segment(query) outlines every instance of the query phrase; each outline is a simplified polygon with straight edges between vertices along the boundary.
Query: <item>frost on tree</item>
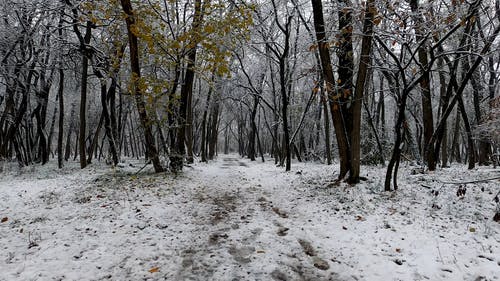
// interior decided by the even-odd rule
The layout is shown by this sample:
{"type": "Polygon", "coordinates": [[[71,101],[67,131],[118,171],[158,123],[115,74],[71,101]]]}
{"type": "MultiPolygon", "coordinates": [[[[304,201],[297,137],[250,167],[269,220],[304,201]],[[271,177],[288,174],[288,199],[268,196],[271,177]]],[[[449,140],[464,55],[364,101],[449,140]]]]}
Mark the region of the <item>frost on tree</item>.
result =
{"type": "Polygon", "coordinates": [[[499,143],[500,145],[500,96],[497,96],[489,101],[489,113],[485,118],[476,128],[475,132],[476,138],[489,140],[492,144],[493,153],[492,156],[492,161],[497,165],[499,164],[500,150],[499,143]]]}

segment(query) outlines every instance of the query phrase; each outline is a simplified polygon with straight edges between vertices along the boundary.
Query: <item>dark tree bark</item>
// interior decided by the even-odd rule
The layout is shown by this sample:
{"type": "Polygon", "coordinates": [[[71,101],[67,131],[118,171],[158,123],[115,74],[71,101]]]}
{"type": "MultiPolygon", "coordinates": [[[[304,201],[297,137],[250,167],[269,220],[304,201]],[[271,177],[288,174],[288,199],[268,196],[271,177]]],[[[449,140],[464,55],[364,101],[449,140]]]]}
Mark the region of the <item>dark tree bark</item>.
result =
{"type": "MultiPolygon", "coordinates": [[[[68,161],[71,155],[71,136],[74,130],[74,125],[75,105],[73,102],[71,105],[70,118],[70,122],[68,130],[66,137],[66,141],[64,159],[66,161],[68,161]]],[[[77,154],[77,151],[75,151],[75,154],[77,154]]]]}
{"type": "MultiPolygon", "coordinates": [[[[467,74],[463,77],[460,86],[457,80],[457,76],[461,53],[466,51],[469,45],[467,43],[470,37],[475,20],[474,19],[478,12],[481,0],[479,0],[470,4],[468,16],[465,20],[466,26],[460,40],[454,62],[450,62],[449,58],[443,55],[443,58],[448,66],[449,68],[449,82],[446,89],[446,92],[441,100],[442,104],[442,113],[436,127],[431,139],[429,149],[434,149],[434,157],[438,157],[440,154],[441,145],[446,129],[447,118],[452,111],[458,99],[462,94],[468,82],[471,77],[467,74]],[[453,91],[455,92],[455,96],[452,98],[453,91]]],[[[486,44],[481,52],[486,52],[490,47],[492,41],[486,44]]],[[[444,50],[440,43],[436,46],[440,53],[444,53],[444,50]]],[[[490,40],[494,40],[496,38],[498,31],[494,31],[490,40]]],[[[480,63],[476,58],[474,70],[480,63]]],[[[435,41],[439,42],[441,41],[435,34],[434,37],[435,41]]]]}
{"type": "Polygon", "coordinates": [[[175,105],[176,101],[176,94],[179,83],[179,81],[181,74],[180,63],[180,59],[178,56],[176,63],[174,73],[174,78],[172,82],[172,86],[168,94],[167,114],[168,126],[168,137],[169,145],[171,152],[175,152],[176,138],[176,133],[177,129],[176,124],[176,119],[177,109],[175,105]]]}
{"type": "MultiPolygon", "coordinates": [[[[439,155],[439,150],[441,147],[441,142],[443,134],[443,127],[448,118],[458,101],[462,101],[462,95],[474,72],[478,67],[482,61],[486,53],[489,52],[490,48],[500,32],[500,25],[495,28],[495,29],[488,39],[486,40],[485,44],[479,54],[476,58],[468,71],[464,74],[460,86],[457,82],[454,77],[450,77],[450,81],[448,89],[448,92],[451,92],[453,88],[456,94],[451,100],[438,124],[434,133],[431,140],[431,144],[435,144],[435,155],[439,155]]],[[[473,167],[474,162],[472,165],[469,161],[469,168],[473,167]]],[[[451,96],[451,93],[447,95],[451,96]]]]}
{"type": "Polygon", "coordinates": [[[334,90],[335,88],[335,83],[329,49],[327,43],[325,28],[325,24],[323,16],[322,0],[311,0],[313,9],[314,23],[318,47],[324,80],[326,85],[325,89],[329,98],[332,117],[332,121],[334,126],[336,135],[340,161],[340,169],[339,180],[343,179],[349,171],[350,162],[348,138],[346,134],[346,130],[338,99],[334,90]]]}
{"type": "Polygon", "coordinates": [[[380,163],[383,166],[385,166],[384,152],[383,149],[379,136],[378,131],[375,126],[374,122],[367,104],[364,101],[364,106],[366,114],[368,119],[367,121],[371,129],[376,141],[379,155],[380,163]]]}
{"type": "Polygon", "coordinates": [[[104,122],[105,133],[108,140],[109,149],[112,157],[113,165],[117,165],[119,160],[116,142],[111,123],[111,119],[110,114],[108,108],[108,94],[107,86],[105,82],[104,77],[97,75],[101,80],[101,98],[102,114],[104,122]]]}
{"type": "Polygon", "coordinates": [[[330,134],[330,128],[329,117],[326,93],[324,93],[324,89],[322,86],[321,95],[321,106],[323,110],[324,120],[325,145],[325,151],[327,159],[327,165],[331,165],[332,163],[331,149],[330,134]]]}
{"type": "Polygon", "coordinates": [[[253,102],[252,107],[250,113],[250,130],[248,146],[248,156],[251,161],[255,161],[256,159],[256,145],[257,125],[255,119],[256,119],[257,111],[259,103],[259,98],[256,94],[253,97],[253,102]]]}
{"type": "Polygon", "coordinates": [[[86,123],[87,101],[87,87],[88,73],[89,59],[92,54],[89,48],[90,40],[91,40],[93,24],[89,21],[86,22],[85,33],[83,36],[78,26],[79,17],[77,7],[73,6],[70,0],[66,0],[66,4],[72,7],[72,25],[74,33],[77,35],[79,42],[79,48],[82,55],[82,69],[80,85],[80,103],[79,120],[80,118],[78,143],[80,162],[80,166],[83,170],[87,165],[86,152],[86,123]]]}
{"type": "Polygon", "coordinates": [[[87,81],[88,77],[89,53],[86,46],[90,43],[91,35],[91,23],[87,22],[85,35],[83,43],[81,47],[82,55],[82,68],[80,92],[80,109],[79,116],[80,120],[79,131],[79,146],[80,166],[83,170],[87,165],[86,158],[86,124],[87,102],[87,81]]]}
{"type": "MultiPolygon", "coordinates": [[[[432,171],[436,169],[436,158],[433,151],[429,148],[431,145],[431,140],[434,129],[433,122],[434,122],[432,108],[432,101],[430,81],[430,76],[429,72],[424,70],[424,76],[420,83],[422,103],[422,115],[424,135],[423,145],[424,159],[426,160],[429,170],[432,171]]],[[[415,23],[415,27],[416,41],[419,42],[425,40],[425,33],[423,25],[424,19],[419,8],[418,0],[411,0],[410,5],[415,23]]],[[[418,59],[420,64],[424,69],[428,69],[428,52],[425,43],[419,45],[418,52],[418,59]]]]}
{"type": "MultiPolygon", "coordinates": [[[[187,153],[186,158],[186,163],[191,164],[194,162],[194,158],[193,151],[194,142],[193,137],[194,139],[193,130],[193,96],[192,89],[191,91],[191,92],[188,96],[188,98],[186,106],[187,113],[186,114],[186,124],[185,141],[187,153]]],[[[191,88],[191,90],[194,86],[195,85],[192,85],[191,88]]]]}
{"type": "MultiPolygon", "coordinates": [[[[192,40],[191,46],[187,51],[187,56],[186,58],[187,62],[185,74],[182,86],[181,87],[181,96],[179,102],[179,113],[178,120],[179,122],[176,139],[176,143],[174,147],[173,152],[170,157],[170,170],[175,173],[181,171],[183,166],[183,161],[186,151],[185,145],[187,136],[186,132],[190,132],[191,124],[188,123],[193,121],[188,119],[190,101],[192,94],[194,78],[194,68],[196,63],[197,47],[197,40],[192,40]]],[[[195,8],[193,20],[191,28],[192,31],[197,31],[201,25],[203,17],[202,4],[202,0],[195,0],[194,5],[195,8]]]]}
{"type": "MultiPolygon", "coordinates": [[[[58,167],[61,168],[63,167],[63,149],[64,127],[64,80],[65,82],[64,74],[64,70],[62,67],[62,61],[59,67],[59,86],[58,91],[59,109],[58,132],[57,151],[58,163],[58,167]]],[[[62,29],[59,29],[59,35],[61,36],[62,29]]]]}
{"type": "MultiPolygon", "coordinates": [[[[473,104],[475,121],[478,126],[482,121],[482,115],[480,107],[480,103],[483,98],[481,93],[486,92],[481,83],[481,74],[479,69],[473,73],[471,81],[473,96],[473,104]]],[[[480,166],[489,165],[490,145],[488,141],[484,140],[481,136],[478,140],[478,154],[477,161],[480,166]]],[[[465,59],[464,64],[464,70],[468,70],[470,68],[469,61],[465,59]]]]}
{"type": "Polygon", "coordinates": [[[368,71],[371,63],[371,58],[372,38],[375,13],[377,12],[375,7],[374,0],[368,0],[366,5],[365,16],[363,26],[363,38],[361,44],[361,51],[355,90],[352,108],[352,131],[350,137],[350,165],[349,182],[352,184],[359,183],[360,166],[361,130],[361,113],[365,89],[368,75],[368,71]]]}
{"type": "Polygon", "coordinates": [[[96,128],[93,135],[93,137],[89,131],[88,141],[90,142],[90,145],[87,151],[88,154],[87,159],[87,164],[93,163],[92,162],[92,160],[94,156],[94,151],[96,151],[99,139],[100,132],[103,124],[104,119],[103,114],[101,114],[96,128]]]}
{"type": "Polygon", "coordinates": [[[267,48],[273,53],[277,60],[279,69],[278,68],[281,101],[281,113],[283,134],[280,165],[285,165],[285,171],[291,171],[291,153],[290,132],[288,115],[289,97],[291,83],[289,83],[289,63],[288,63],[290,51],[290,43],[292,18],[291,14],[287,16],[283,24],[280,22],[275,1],[271,0],[273,6],[275,22],[284,38],[284,40],[282,48],[278,48],[267,42],[267,48]]]}
{"type": "MultiPolygon", "coordinates": [[[[210,106],[210,102],[213,89],[213,85],[210,85],[209,90],[207,94],[206,104],[205,105],[202,118],[201,131],[202,131],[201,142],[200,147],[201,145],[201,162],[207,162],[207,121],[208,111],[210,106]]],[[[213,82],[214,77],[213,75],[211,81],[213,82]]]]}
{"type": "Polygon", "coordinates": [[[141,78],[140,69],[139,58],[138,41],[137,37],[132,30],[135,23],[134,15],[130,0],[121,0],[121,6],[126,15],[125,19],[127,27],[129,42],[130,60],[132,75],[132,80],[135,92],[134,94],[139,116],[140,121],[143,128],[146,147],[147,157],[153,164],[155,172],[162,172],[163,168],[160,162],[152,131],[152,124],[147,112],[145,103],[142,91],[137,82],[137,80],[141,78]]]}
{"type": "MultiPolygon", "coordinates": [[[[338,59],[338,91],[337,95],[340,102],[340,107],[344,122],[345,130],[347,137],[351,136],[353,128],[353,117],[352,119],[353,109],[352,105],[355,102],[353,94],[354,60],[354,55],[352,39],[353,28],[352,15],[352,4],[350,0],[339,0],[339,2],[344,7],[338,11],[339,23],[339,36],[338,41],[339,45],[337,53],[338,59]]],[[[349,147],[349,158],[351,152],[349,147]]]]}
{"type": "Polygon", "coordinates": [[[114,49],[116,66],[102,65],[93,65],[94,73],[100,82],[102,114],[102,120],[104,123],[105,133],[108,143],[113,165],[117,165],[119,160],[119,156],[116,139],[117,134],[116,131],[116,120],[114,117],[114,113],[109,113],[114,111],[114,98],[116,91],[117,83],[116,81],[123,55],[124,47],[114,49]],[[106,68],[111,78],[111,82],[109,88],[107,86],[107,80],[103,72],[102,68],[106,68]],[[111,102],[108,108],[108,102],[111,102]]]}
{"type": "Polygon", "coordinates": [[[457,110],[454,126],[453,133],[451,149],[451,161],[456,161],[457,163],[461,163],[460,142],[460,119],[458,109],[457,110]]]}
{"type": "MultiPolygon", "coordinates": [[[[216,154],[216,150],[218,138],[218,125],[220,110],[220,101],[218,95],[221,93],[216,92],[215,95],[214,99],[214,103],[210,116],[210,122],[208,143],[208,160],[213,160],[216,154]]],[[[219,91],[219,88],[217,86],[216,91],[219,91]]]]}
{"type": "MultiPolygon", "coordinates": [[[[36,121],[36,133],[35,140],[38,145],[37,148],[37,152],[36,161],[42,162],[42,165],[47,163],[49,159],[49,150],[48,143],[49,143],[45,127],[49,96],[50,90],[52,86],[53,78],[55,71],[55,64],[49,65],[50,56],[50,52],[46,51],[44,57],[41,61],[42,65],[38,78],[39,86],[36,91],[37,100],[37,104],[31,115],[35,117],[36,121]]],[[[48,31],[47,33],[43,34],[41,39],[40,46],[49,50],[51,46],[50,44],[48,31]]]]}

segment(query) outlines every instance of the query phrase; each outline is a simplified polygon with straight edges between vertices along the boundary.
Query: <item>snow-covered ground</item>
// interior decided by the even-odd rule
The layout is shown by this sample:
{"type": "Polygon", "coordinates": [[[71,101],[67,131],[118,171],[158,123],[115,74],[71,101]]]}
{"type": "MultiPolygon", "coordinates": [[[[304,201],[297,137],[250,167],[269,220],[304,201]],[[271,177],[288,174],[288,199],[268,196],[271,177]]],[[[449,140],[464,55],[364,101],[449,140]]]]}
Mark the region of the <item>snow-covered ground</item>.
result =
{"type": "Polygon", "coordinates": [[[185,168],[185,172],[177,176],[166,173],[154,175],[145,169],[138,174],[143,164],[131,160],[115,169],[97,163],[82,171],[73,162],[60,171],[52,164],[19,169],[3,163],[0,186],[0,280],[279,280],[500,280],[500,224],[493,221],[496,205],[493,199],[499,190],[499,180],[466,185],[466,196],[457,196],[458,186],[440,182],[490,178],[499,176],[499,169],[485,168],[469,171],[462,167],[443,169],[434,173],[412,175],[412,167],[402,167],[400,173],[400,190],[392,193],[381,192],[385,170],[380,167],[363,167],[363,174],[368,180],[356,186],[334,185],[336,166],[296,162],[289,173],[271,163],[251,162],[234,155],[221,155],[218,160],[208,164],[200,163],[185,168]]]}

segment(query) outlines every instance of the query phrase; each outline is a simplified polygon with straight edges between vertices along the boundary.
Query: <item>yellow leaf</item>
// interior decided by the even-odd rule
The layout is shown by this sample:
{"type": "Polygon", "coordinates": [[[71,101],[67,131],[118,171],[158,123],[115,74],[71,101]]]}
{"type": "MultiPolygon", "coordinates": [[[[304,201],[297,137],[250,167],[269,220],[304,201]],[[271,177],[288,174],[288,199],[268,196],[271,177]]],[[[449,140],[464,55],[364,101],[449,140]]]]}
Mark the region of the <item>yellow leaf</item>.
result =
{"type": "Polygon", "coordinates": [[[155,267],[151,268],[150,270],[147,270],[151,273],[154,273],[159,271],[159,267],[155,267]]]}
{"type": "Polygon", "coordinates": [[[346,98],[350,96],[351,94],[351,90],[349,89],[345,89],[344,88],[343,93],[344,98],[346,98]]]}

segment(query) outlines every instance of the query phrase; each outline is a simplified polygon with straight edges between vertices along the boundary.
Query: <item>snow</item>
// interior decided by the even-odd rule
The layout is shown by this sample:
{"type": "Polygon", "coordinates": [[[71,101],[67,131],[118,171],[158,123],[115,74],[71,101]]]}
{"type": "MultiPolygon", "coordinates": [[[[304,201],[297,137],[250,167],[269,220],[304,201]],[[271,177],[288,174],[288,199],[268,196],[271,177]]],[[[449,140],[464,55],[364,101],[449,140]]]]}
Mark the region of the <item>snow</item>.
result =
{"type": "Polygon", "coordinates": [[[429,173],[412,175],[412,166],[401,166],[398,192],[382,192],[385,173],[384,167],[362,167],[363,176],[369,179],[355,186],[333,184],[337,167],[311,163],[293,163],[291,173],[275,166],[271,159],[264,163],[242,159],[235,155],[220,155],[218,161],[189,165],[182,174],[154,174],[147,168],[136,174],[144,166],[139,160],[129,160],[115,169],[96,163],[81,171],[74,162],[59,170],[52,164],[19,169],[12,164],[3,164],[0,182],[0,218],[7,218],[0,226],[0,280],[500,280],[500,224],[492,220],[496,206],[493,197],[498,193],[499,181],[468,184],[465,196],[456,196],[458,186],[441,182],[491,178],[499,175],[499,169],[481,168],[470,171],[462,165],[429,173]]]}

